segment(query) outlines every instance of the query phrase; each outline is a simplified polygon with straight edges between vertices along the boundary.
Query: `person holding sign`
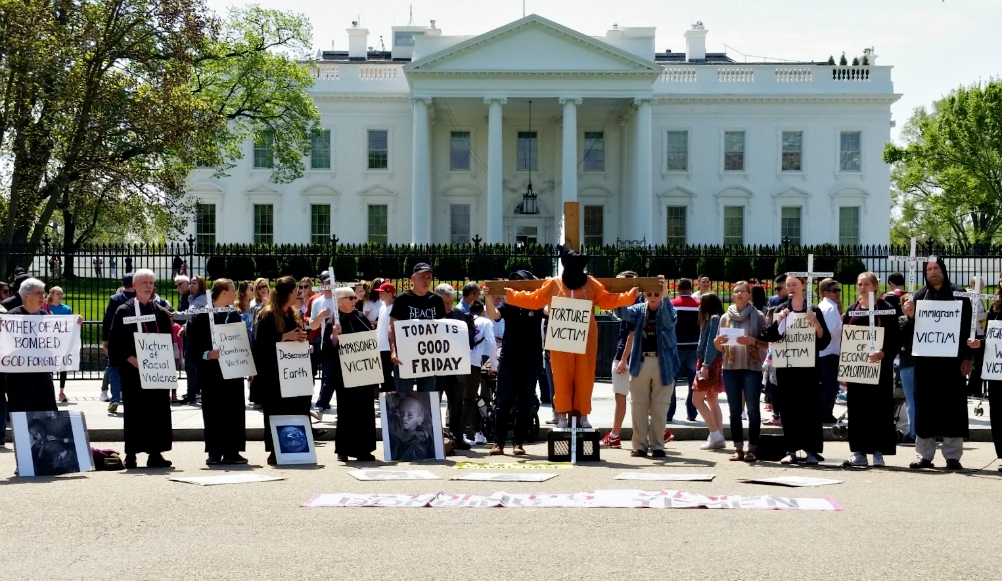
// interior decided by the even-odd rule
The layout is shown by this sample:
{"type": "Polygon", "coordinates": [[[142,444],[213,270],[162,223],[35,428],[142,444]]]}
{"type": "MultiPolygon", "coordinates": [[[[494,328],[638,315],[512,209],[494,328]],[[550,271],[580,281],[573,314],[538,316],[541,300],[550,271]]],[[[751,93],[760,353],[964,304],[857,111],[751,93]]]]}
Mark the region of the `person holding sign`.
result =
{"type": "Polygon", "coordinates": [[[806,451],[806,464],[818,465],[817,454],[823,451],[823,434],[819,402],[820,394],[818,353],[831,343],[831,335],[818,306],[808,306],[804,294],[806,286],[805,279],[787,274],[786,285],[789,294],[772,323],[761,331],[759,340],[773,343],[773,364],[776,370],[776,392],[782,404],[782,424],[788,453],[780,462],[784,464],[797,463],[797,450],[806,451]]]}
{"type": "Polygon", "coordinates": [[[397,335],[395,322],[406,320],[422,320],[443,319],[446,315],[444,302],[441,296],[431,292],[432,268],[428,263],[418,263],[413,267],[411,279],[412,288],[400,294],[394,301],[391,308],[388,336],[392,361],[395,367],[395,379],[397,391],[404,392],[416,391],[427,392],[436,391],[436,382],[434,377],[424,377],[417,379],[405,379],[401,377],[400,369],[401,361],[398,357],[397,345],[399,340],[408,340],[397,335]]]}
{"type": "MultiPolygon", "coordinates": [[[[1000,354],[1002,350],[1002,327],[992,324],[993,322],[1002,321],[1002,284],[999,285],[998,297],[993,303],[987,315],[988,326],[986,356],[986,363],[1002,367],[1002,358],[1000,354]]],[[[1002,459],[1002,380],[988,380],[989,409],[992,437],[997,457],[1002,459]]],[[[1002,472],[1002,464],[1000,464],[997,471],[1002,472]]]]}
{"type": "Polygon", "coordinates": [[[894,356],[898,353],[901,343],[901,330],[894,306],[882,299],[874,299],[880,283],[875,273],[866,270],[857,277],[857,300],[843,316],[842,339],[842,350],[839,356],[839,379],[846,381],[848,414],[850,422],[849,443],[853,456],[851,463],[857,466],[867,466],[866,454],[872,454],[874,466],[885,466],[883,456],[895,454],[897,436],[894,423],[893,382],[894,356]],[[878,381],[871,381],[872,364],[879,364],[878,381]],[[867,316],[866,311],[883,311],[880,315],[867,316]],[[852,381],[850,376],[860,377],[858,381],[852,381]]]}
{"type": "MultiPolygon", "coordinates": [[[[243,377],[225,378],[221,366],[222,353],[231,351],[235,346],[220,341],[216,329],[216,325],[237,324],[243,325],[239,313],[234,309],[229,312],[216,312],[196,314],[188,324],[189,349],[198,366],[198,373],[202,386],[202,413],[204,425],[205,452],[209,455],[205,463],[210,466],[221,464],[246,464],[247,460],[240,455],[246,448],[244,386],[243,377]]],[[[235,286],[229,278],[215,279],[211,289],[211,300],[214,310],[232,306],[236,295],[235,286]]]]}
{"type": "MultiPolygon", "coordinates": [[[[40,357],[16,356],[25,361],[15,372],[8,371],[4,374],[9,412],[46,411],[57,411],[57,405],[51,372],[29,372],[30,365],[26,360],[40,357]]],[[[36,278],[28,278],[21,283],[18,292],[22,300],[22,304],[11,309],[4,315],[26,315],[49,318],[45,310],[45,284],[36,278]]],[[[41,330],[35,326],[34,331],[39,344],[31,346],[37,351],[46,350],[52,347],[51,343],[60,338],[42,335],[41,330]]],[[[18,339],[15,344],[22,341],[31,342],[35,337],[26,336],[22,333],[18,333],[18,339]]],[[[7,324],[21,326],[21,323],[14,323],[14,319],[8,319],[7,324]]],[[[82,317],[77,316],[76,324],[82,324],[82,317]]],[[[4,357],[11,354],[3,352],[4,357]]]]}
{"type": "MultiPolygon", "coordinates": [[[[335,451],[339,461],[346,462],[352,457],[361,462],[375,461],[372,452],[376,449],[374,434],[375,424],[375,411],[373,403],[378,387],[376,383],[351,387],[352,382],[347,382],[339,350],[340,344],[351,339],[352,334],[372,332],[371,326],[363,313],[355,309],[356,301],[355,291],[347,286],[335,290],[334,295],[337,305],[337,325],[332,326],[329,343],[325,338],[325,357],[332,360],[330,380],[333,385],[337,400],[338,421],[335,436],[335,451]]],[[[371,351],[373,356],[369,361],[369,368],[375,368],[378,357],[378,344],[371,351]]]]}
{"type": "Polygon", "coordinates": [[[955,300],[954,293],[956,289],[951,284],[946,266],[942,258],[931,256],[925,267],[926,285],[901,305],[907,320],[903,332],[912,336],[915,374],[915,406],[916,460],[909,465],[913,469],[932,468],[936,447],[936,437],[942,437],[942,451],[948,470],[960,470],[964,438],[969,436],[968,423],[967,390],[965,378],[973,368],[974,351],[981,345],[979,340],[971,338],[972,307],[968,300],[955,300]]]}
{"type": "Polygon", "coordinates": [[[275,345],[281,342],[305,342],[307,337],[299,311],[295,308],[297,296],[297,282],[289,275],[278,279],[265,304],[256,317],[256,336],[253,344],[254,358],[258,373],[253,382],[263,407],[265,450],[269,452],[268,464],[275,465],[276,461],[270,426],[270,418],[274,415],[309,415],[311,395],[282,398],[278,356],[275,345]]]}
{"type": "MultiPolygon", "coordinates": [[[[165,334],[172,341],[172,325],[169,313],[152,301],[156,278],[154,272],[148,269],[138,269],[133,276],[133,284],[136,294],[116,309],[111,325],[108,346],[110,363],[119,369],[123,397],[127,405],[124,421],[125,459],[126,468],[137,468],[136,454],[145,452],[149,455],[147,464],[149,468],[171,467],[171,462],[163,458],[162,452],[172,450],[171,408],[167,390],[157,389],[143,389],[135,337],[136,333],[155,334],[165,334]]],[[[163,361],[169,361],[173,372],[173,355],[162,354],[163,361]]]]}

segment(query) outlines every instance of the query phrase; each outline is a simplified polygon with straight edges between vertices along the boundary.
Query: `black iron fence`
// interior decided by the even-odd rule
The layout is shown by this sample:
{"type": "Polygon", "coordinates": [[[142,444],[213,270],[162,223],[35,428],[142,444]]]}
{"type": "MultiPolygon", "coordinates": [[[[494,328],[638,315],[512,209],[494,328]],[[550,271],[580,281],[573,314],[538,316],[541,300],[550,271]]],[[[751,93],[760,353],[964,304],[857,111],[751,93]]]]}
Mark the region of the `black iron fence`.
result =
{"type": "MultiPolygon", "coordinates": [[[[87,245],[70,250],[48,240],[35,247],[0,247],[16,266],[22,266],[49,285],[63,287],[66,303],[85,318],[82,371],[70,377],[98,379],[106,364],[101,348],[101,321],[109,297],[120,287],[122,275],[145,267],[157,274],[157,292],[175,306],[179,298],[171,279],[177,274],[200,275],[210,280],[224,276],[238,281],[262,277],[274,280],[280,276],[313,277],[332,266],[338,281],[346,282],[386,278],[401,291],[409,287],[409,272],[418,261],[433,265],[436,284],[445,282],[459,288],[467,282],[503,278],[515,270],[528,269],[539,277],[554,276],[558,270],[557,250],[554,246],[490,244],[442,245],[416,245],[340,244],[336,236],[327,244],[297,245],[231,245],[199,246],[191,236],[186,241],[156,244],[87,245]]],[[[731,284],[739,280],[758,279],[769,296],[774,292],[772,280],[777,273],[807,270],[808,255],[814,255],[814,272],[832,272],[842,284],[843,303],[847,306],[855,297],[854,281],[860,272],[872,269],[884,283],[891,272],[899,271],[908,276],[908,261],[890,260],[889,256],[909,256],[910,248],[879,246],[839,247],[832,245],[809,247],[780,245],[736,247],[706,246],[650,246],[622,244],[584,248],[591,257],[588,270],[598,277],[610,277],[623,270],[632,270],[643,276],[666,275],[671,295],[676,295],[678,278],[705,275],[711,280],[711,290],[729,303],[731,284]]],[[[972,277],[980,274],[989,292],[997,288],[1002,260],[1002,247],[960,247],[926,244],[916,249],[917,256],[942,255],[950,271],[952,282],[966,286],[972,277]]],[[[923,265],[918,262],[917,284],[921,286],[923,265]]]]}

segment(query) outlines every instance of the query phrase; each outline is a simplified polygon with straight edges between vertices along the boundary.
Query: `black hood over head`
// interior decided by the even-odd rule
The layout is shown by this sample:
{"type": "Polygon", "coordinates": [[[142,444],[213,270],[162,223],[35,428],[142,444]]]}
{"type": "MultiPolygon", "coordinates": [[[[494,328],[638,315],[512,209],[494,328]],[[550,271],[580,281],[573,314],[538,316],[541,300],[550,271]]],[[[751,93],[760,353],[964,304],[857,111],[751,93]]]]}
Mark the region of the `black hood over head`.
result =
{"type": "MultiPolygon", "coordinates": [[[[935,255],[935,261],[939,266],[943,274],[943,283],[941,287],[938,291],[932,287],[928,280],[925,280],[925,284],[927,291],[926,298],[937,300],[955,300],[953,293],[954,289],[950,279],[948,270],[942,257],[935,255]]],[[[923,277],[925,279],[925,275],[927,262],[923,266],[923,277]]],[[[933,262],[931,259],[929,262],[933,262]]]]}
{"type": "Polygon", "coordinates": [[[587,281],[586,267],[590,258],[589,256],[569,249],[561,245],[558,248],[560,259],[563,269],[561,277],[564,284],[571,290],[576,290],[584,286],[587,281]]]}

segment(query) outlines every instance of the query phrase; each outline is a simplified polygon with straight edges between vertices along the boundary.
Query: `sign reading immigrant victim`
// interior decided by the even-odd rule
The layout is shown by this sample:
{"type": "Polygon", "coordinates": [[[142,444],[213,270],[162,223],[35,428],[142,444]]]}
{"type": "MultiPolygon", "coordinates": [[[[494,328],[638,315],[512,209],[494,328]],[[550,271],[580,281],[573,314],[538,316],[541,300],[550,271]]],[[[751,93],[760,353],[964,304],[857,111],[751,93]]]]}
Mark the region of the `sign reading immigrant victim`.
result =
{"type": "Polygon", "coordinates": [[[400,361],[400,378],[405,379],[453,375],[468,375],[471,369],[470,346],[467,324],[463,321],[438,319],[440,320],[407,320],[393,321],[397,348],[397,356],[400,361]]]}
{"type": "Polygon", "coordinates": [[[588,338],[593,306],[592,302],[587,300],[558,297],[553,297],[551,302],[545,342],[545,350],[581,354],[586,354],[588,338]]]}
{"type": "Polygon", "coordinates": [[[62,371],[79,370],[81,345],[78,315],[49,316],[9,315],[3,314],[0,326],[0,372],[11,373],[55,372],[62,371]]]}
{"type": "Polygon", "coordinates": [[[349,388],[382,383],[384,381],[377,335],[376,331],[343,334],[338,337],[338,346],[341,370],[344,387],[349,388]]]}
{"type": "Polygon", "coordinates": [[[963,301],[946,301],[920,300],[915,303],[915,320],[912,355],[930,357],[954,357],[958,356],[963,301]]]}
{"type": "Polygon", "coordinates": [[[994,320],[988,322],[986,334],[986,348],[983,367],[982,378],[986,380],[1002,380],[1002,321],[994,320]]]}

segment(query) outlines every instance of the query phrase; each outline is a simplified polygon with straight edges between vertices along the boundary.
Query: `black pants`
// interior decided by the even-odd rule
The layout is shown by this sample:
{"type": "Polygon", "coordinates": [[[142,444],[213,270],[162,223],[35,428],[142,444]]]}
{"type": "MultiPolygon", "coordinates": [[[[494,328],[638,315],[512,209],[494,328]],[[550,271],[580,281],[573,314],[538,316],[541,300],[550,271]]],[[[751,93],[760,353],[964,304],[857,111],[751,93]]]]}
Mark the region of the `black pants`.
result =
{"type": "Polygon", "coordinates": [[[395,380],[394,382],[393,373],[394,365],[391,358],[390,351],[380,351],[381,361],[384,380],[379,389],[382,392],[392,392],[396,391],[395,380]]]}
{"type": "Polygon", "coordinates": [[[441,376],[435,378],[436,382],[436,388],[440,393],[444,393],[448,402],[448,428],[454,438],[461,438],[465,432],[464,427],[464,417],[463,413],[464,405],[464,381],[465,376],[441,376]]]}
{"type": "Polygon", "coordinates": [[[818,362],[820,370],[820,388],[819,392],[820,396],[820,416],[823,423],[827,422],[830,423],[833,413],[834,406],[839,392],[839,384],[837,379],[838,373],[838,366],[839,354],[822,356],[818,358],[818,362]]]}
{"type": "Polygon", "coordinates": [[[998,458],[1002,458],[1002,381],[989,381],[987,384],[990,409],[991,432],[996,452],[998,458]]]}
{"type": "Polygon", "coordinates": [[[517,407],[512,439],[515,446],[524,443],[531,421],[530,415],[533,409],[536,383],[542,364],[542,360],[530,362],[513,358],[501,362],[499,369],[495,400],[496,408],[496,443],[503,447],[506,441],[511,418],[511,410],[514,403],[517,407]]]}
{"type": "Polygon", "coordinates": [[[985,337],[980,337],[981,342],[981,347],[975,351],[974,365],[971,373],[968,379],[968,395],[972,397],[982,397],[984,386],[982,380],[982,372],[986,347],[985,337]]]}

